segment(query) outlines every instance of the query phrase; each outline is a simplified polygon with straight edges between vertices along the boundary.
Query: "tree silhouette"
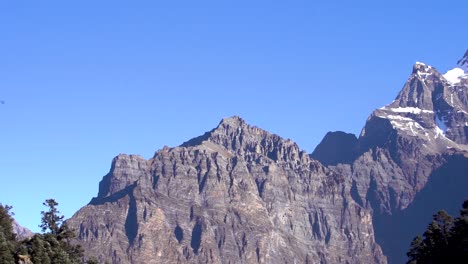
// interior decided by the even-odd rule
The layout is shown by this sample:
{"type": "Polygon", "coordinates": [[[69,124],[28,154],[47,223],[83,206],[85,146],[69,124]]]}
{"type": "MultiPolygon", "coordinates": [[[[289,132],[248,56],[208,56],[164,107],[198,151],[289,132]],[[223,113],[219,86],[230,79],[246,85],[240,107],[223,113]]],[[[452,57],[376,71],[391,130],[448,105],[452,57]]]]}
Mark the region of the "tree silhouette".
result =
{"type": "Polygon", "coordinates": [[[463,207],[458,218],[454,219],[444,211],[440,211],[432,217],[433,219],[422,236],[419,235],[414,238],[407,253],[408,259],[407,263],[412,264],[423,264],[430,263],[434,264],[439,263],[464,263],[468,258],[468,200],[463,203],[463,207]]]}

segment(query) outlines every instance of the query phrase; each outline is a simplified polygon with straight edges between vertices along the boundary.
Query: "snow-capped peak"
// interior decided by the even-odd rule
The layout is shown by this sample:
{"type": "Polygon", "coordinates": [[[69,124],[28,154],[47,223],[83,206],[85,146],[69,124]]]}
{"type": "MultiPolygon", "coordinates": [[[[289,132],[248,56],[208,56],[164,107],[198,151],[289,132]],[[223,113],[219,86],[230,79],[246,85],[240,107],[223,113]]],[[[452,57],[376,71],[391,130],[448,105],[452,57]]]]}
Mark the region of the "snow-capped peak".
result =
{"type": "Polygon", "coordinates": [[[449,84],[454,85],[460,83],[462,79],[464,79],[468,78],[468,49],[465,53],[463,58],[459,60],[456,67],[450,70],[445,74],[443,75],[445,78],[449,83],[449,84]]]}

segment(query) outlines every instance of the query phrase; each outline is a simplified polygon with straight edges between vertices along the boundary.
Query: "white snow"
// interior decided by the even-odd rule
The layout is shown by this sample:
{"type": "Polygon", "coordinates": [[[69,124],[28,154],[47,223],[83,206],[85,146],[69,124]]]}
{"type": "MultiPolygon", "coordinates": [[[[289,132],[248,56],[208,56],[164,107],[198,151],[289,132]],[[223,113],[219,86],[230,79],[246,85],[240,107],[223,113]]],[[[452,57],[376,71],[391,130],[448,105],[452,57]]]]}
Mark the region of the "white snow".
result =
{"type": "Polygon", "coordinates": [[[432,75],[432,73],[422,72],[418,71],[417,73],[420,78],[424,78],[424,79],[428,77],[426,76],[432,75]]]}
{"type": "Polygon", "coordinates": [[[405,117],[394,115],[389,115],[385,116],[380,116],[378,117],[385,118],[392,120],[410,121],[413,121],[413,119],[405,117]]]}
{"type": "Polygon", "coordinates": [[[439,129],[435,132],[438,132],[440,130],[442,134],[445,134],[447,130],[447,127],[444,121],[440,119],[438,115],[436,113],[435,118],[435,122],[437,126],[436,130],[437,129],[439,129]]]}
{"type": "Polygon", "coordinates": [[[394,128],[397,128],[404,131],[412,131],[410,132],[414,135],[412,136],[417,136],[419,133],[424,131],[424,129],[418,122],[412,121],[405,123],[400,123],[397,121],[393,121],[392,119],[391,123],[394,128]]]}
{"type": "Polygon", "coordinates": [[[445,137],[444,134],[444,133],[437,125],[435,129],[436,132],[434,138],[435,139],[437,139],[439,136],[444,137],[445,137]]]}
{"type": "Polygon", "coordinates": [[[421,65],[425,66],[427,65],[421,62],[417,61],[416,63],[417,65],[421,65]]]}
{"type": "MultiPolygon", "coordinates": [[[[389,115],[385,116],[377,116],[381,118],[389,119],[391,124],[394,129],[397,129],[405,131],[409,131],[414,135],[412,136],[417,136],[420,132],[424,132],[424,128],[417,122],[410,118],[394,115],[389,115]]],[[[425,133],[427,137],[427,133],[425,132],[425,133]]]]}
{"type": "Polygon", "coordinates": [[[453,69],[448,71],[447,73],[443,75],[446,80],[452,85],[459,83],[460,83],[461,79],[466,75],[463,69],[459,68],[455,68],[453,69]]]}
{"type": "Polygon", "coordinates": [[[400,113],[407,113],[420,114],[421,112],[424,113],[432,113],[434,112],[430,110],[426,110],[414,107],[399,107],[397,108],[385,108],[383,109],[387,109],[393,112],[400,113]]]}

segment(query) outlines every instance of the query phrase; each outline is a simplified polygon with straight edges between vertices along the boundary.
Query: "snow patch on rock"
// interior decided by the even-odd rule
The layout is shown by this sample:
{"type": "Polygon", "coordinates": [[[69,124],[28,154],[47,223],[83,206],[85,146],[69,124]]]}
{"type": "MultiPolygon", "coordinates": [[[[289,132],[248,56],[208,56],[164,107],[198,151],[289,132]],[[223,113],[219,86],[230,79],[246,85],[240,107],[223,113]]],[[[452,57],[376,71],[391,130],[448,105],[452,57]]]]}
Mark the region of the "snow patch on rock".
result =
{"type": "Polygon", "coordinates": [[[384,108],[379,108],[383,110],[388,110],[397,113],[410,113],[414,114],[427,113],[432,113],[434,112],[430,110],[426,110],[414,107],[406,107],[390,108],[382,107],[384,108]]]}
{"type": "Polygon", "coordinates": [[[467,78],[468,76],[462,68],[458,68],[458,67],[448,71],[447,73],[443,75],[445,79],[450,83],[448,84],[454,85],[460,83],[462,79],[467,78]]]}

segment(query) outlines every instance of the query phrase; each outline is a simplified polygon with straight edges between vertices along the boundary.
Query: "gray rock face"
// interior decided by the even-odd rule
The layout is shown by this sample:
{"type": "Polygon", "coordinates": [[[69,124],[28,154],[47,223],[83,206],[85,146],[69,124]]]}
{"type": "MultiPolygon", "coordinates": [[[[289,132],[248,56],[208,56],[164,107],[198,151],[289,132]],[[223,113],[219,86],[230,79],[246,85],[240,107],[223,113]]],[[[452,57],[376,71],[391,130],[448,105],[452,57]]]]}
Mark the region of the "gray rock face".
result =
{"type": "Polygon", "coordinates": [[[329,133],[311,156],[300,150],[296,143],[247,124],[238,117],[226,118],[214,129],[175,148],[165,147],[148,160],[136,155],[119,155],[113,160],[111,170],[100,183],[98,196],[68,220],[68,224],[79,232],[78,238],[89,254],[114,263],[387,263],[401,263],[405,261],[405,253],[413,237],[422,231],[435,211],[446,208],[452,215],[468,195],[468,132],[468,51],[453,69],[442,75],[433,67],[416,62],[410,77],[393,103],[372,112],[359,137],[341,132],[329,133]]]}
{"type": "Polygon", "coordinates": [[[353,178],[362,185],[360,195],[363,200],[368,195],[367,190],[371,184],[375,185],[377,194],[375,198],[380,210],[388,213],[404,209],[411,203],[415,196],[425,185],[432,171],[444,164],[446,160],[443,156],[447,153],[468,151],[468,136],[465,132],[468,128],[468,106],[463,99],[468,95],[468,86],[461,82],[455,83],[449,81],[434,68],[421,63],[416,63],[410,77],[400,93],[392,103],[375,111],[369,118],[362,132],[358,141],[360,155],[353,164],[353,178]],[[366,183],[362,182],[364,178],[366,183]]]}
{"type": "Polygon", "coordinates": [[[28,238],[33,236],[34,234],[33,232],[26,228],[22,226],[15,221],[14,220],[12,224],[13,228],[13,232],[17,235],[17,238],[21,240],[22,239],[28,238]]]}
{"type": "Polygon", "coordinates": [[[458,196],[451,194],[457,190],[456,186],[466,186],[468,166],[467,144],[468,140],[468,109],[467,98],[468,94],[467,75],[462,68],[468,60],[467,53],[456,68],[443,75],[432,67],[419,62],[415,64],[411,75],[396,99],[390,104],[374,111],[369,118],[353,150],[344,148],[342,152],[356,151],[355,159],[329,168],[344,176],[352,179],[351,193],[356,202],[365,207],[373,210],[373,222],[377,240],[391,263],[403,263],[406,258],[405,253],[413,237],[423,231],[425,223],[429,223],[432,214],[441,209],[459,206],[468,195],[468,189],[462,187],[458,196]],[[425,203],[414,203],[415,199],[422,196],[428,201],[432,197],[440,197],[431,206],[425,203]],[[451,182],[455,182],[452,189],[443,187],[451,182]],[[457,199],[445,199],[445,195],[457,199]],[[450,182],[445,183],[443,176],[450,182]],[[439,181],[438,185],[433,183],[439,181]]]}
{"type": "Polygon", "coordinates": [[[314,159],[318,160],[324,165],[336,165],[340,163],[350,163],[355,159],[357,143],[358,141],[355,135],[339,131],[334,132],[328,132],[323,139],[310,156],[314,159]]]}
{"type": "Polygon", "coordinates": [[[215,129],[176,148],[165,148],[157,152],[152,159],[146,160],[138,156],[119,155],[113,161],[111,170],[100,183],[99,194],[86,206],[80,210],[68,221],[69,225],[79,231],[78,237],[89,254],[114,263],[385,263],[386,259],[374,239],[371,211],[357,204],[350,195],[351,182],[313,160],[293,142],[248,125],[237,116],[223,120],[215,129]]]}

